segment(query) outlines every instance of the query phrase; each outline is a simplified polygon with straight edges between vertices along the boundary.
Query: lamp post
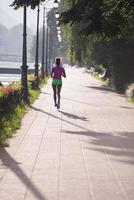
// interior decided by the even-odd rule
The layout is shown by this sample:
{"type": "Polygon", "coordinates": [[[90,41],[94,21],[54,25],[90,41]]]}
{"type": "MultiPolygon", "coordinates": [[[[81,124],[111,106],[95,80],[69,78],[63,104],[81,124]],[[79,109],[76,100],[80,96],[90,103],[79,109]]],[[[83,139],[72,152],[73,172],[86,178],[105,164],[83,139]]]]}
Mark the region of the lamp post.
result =
{"type": "Polygon", "coordinates": [[[50,49],[50,30],[48,28],[48,41],[47,39],[48,45],[48,63],[47,61],[48,65],[48,74],[49,74],[51,70],[50,69],[50,65],[51,61],[50,63],[51,56],[50,49]]]}
{"type": "Polygon", "coordinates": [[[36,46],[35,61],[35,70],[36,84],[37,88],[39,84],[39,75],[38,71],[39,65],[38,61],[39,47],[39,10],[40,12],[39,8],[39,4],[38,3],[37,16],[37,26],[36,41],[36,46]]]}
{"type": "Polygon", "coordinates": [[[21,78],[21,86],[22,90],[21,88],[22,96],[23,100],[27,102],[28,100],[28,91],[27,76],[27,67],[28,69],[27,62],[27,37],[26,39],[27,35],[27,28],[26,30],[27,26],[27,5],[25,4],[23,4],[23,43],[22,58],[22,62],[21,71],[22,69],[21,78]]]}
{"type": "Polygon", "coordinates": [[[45,61],[46,65],[45,71],[47,77],[48,75],[48,44],[49,30],[47,26],[46,35],[46,63],[45,61]]]}
{"type": "Polygon", "coordinates": [[[45,62],[44,61],[45,47],[45,7],[44,5],[43,12],[43,31],[42,35],[43,33],[42,42],[42,61],[41,74],[42,79],[44,79],[45,74],[44,73],[44,66],[45,62]]]}
{"type": "MultiPolygon", "coordinates": [[[[48,52],[49,44],[50,41],[48,40],[50,39],[49,36],[49,29],[46,22],[46,24],[45,23],[45,21],[48,22],[44,19],[46,19],[46,7],[45,7],[47,3],[50,0],[47,0],[44,5],[43,10],[43,27],[42,42],[42,60],[41,75],[41,76],[43,80],[45,75],[48,76],[48,70],[49,72],[48,65],[50,65],[50,58],[47,58],[51,56],[50,55],[48,52]],[[45,25],[46,25],[46,32],[45,29],[45,25]],[[44,70],[44,65],[46,65],[45,68],[44,70]]],[[[58,0],[54,0],[54,7],[57,8],[58,6],[58,0]]]]}
{"type": "MultiPolygon", "coordinates": [[[[42,42],[42,60],[41,75],[42,79],[44,79],[44,73],[47,77],[48,75],[48,70],[49,72],[48,65],[50,65],[50,54],[48,49],[49,47],[50,38],[49,37],[49,29],[47,23],[45,24],[46,11],[46,7],[45,7],[47,3],[49,0],[45,2],[43,9],[43,27],[42,42]],[[45,26],[46,24],[46,32],[45,30],[45,26]],[[44,70],[44,66],[45,64],[45,68],[44,70]],[[45,74],[44,72],[45,70],[45,74]]],[[[58,0],[54,0],[54,7],[57,8],[58,6],[58,0]]]]}
{"type": "Polygon", "coordinates": [[[43,80],[45,76],[45,71],[44,67],[45,63],[45,42],[46,44],[45,37],[45,21],[46,17],[45,19],[46,11],[45,13],[46,7],[45,6],[49,0],[46,0],[45,3],[44,5],[43,3],[43,25],[42,40],[42,61],[41,72],[41,76],[43,80]]]}

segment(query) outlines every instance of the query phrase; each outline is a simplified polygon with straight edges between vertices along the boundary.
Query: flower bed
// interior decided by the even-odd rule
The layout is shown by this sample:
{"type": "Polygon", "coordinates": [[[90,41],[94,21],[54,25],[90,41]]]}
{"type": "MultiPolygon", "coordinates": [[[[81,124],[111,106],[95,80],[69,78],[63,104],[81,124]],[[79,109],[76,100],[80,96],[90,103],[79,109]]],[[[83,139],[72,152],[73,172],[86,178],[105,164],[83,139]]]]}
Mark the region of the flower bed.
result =
{"type": "Polygon", "coordinates": [[[12,105],[17,104],[18,104],[21,98],[21,88],[20,83],[13,83],[15,84],[11,84],[6,86],[1,86],[0,89],[0,117],[2,117],[2,115],[10,111],[10,110],[12,106],[12,105]]]}
{"type": "Polygon", "coordinates": [[[13,131],[20,125],[20,120],[21,114],[19,108],[19,107],[21,104],[21,87],[20,83],[15,83],[5,86],[0,86],[0,145],[3,144],[7,144],[7,139],[12,136],[13,131]]]}
{"type": "Polygon", "coordinates": [[[3,145],[8,145],[9,138],[13,137],[15,130],[19,128],[21,124],[21,120],[24,115],[27,111],[31,103],[37,98],[40,93],[40,87],[43,87],[47,82],[47,78],[43,80],[39,80],[39,86],[41,86],[37,88],[33,88],[33,82],[35,81],[35,77],[31,75],[32,76],[28,76],[28,93],[29,103],[25,102],[22,100],[21,89],[21,83],[14,83],[7,86],[0,86],[0,146],[3,145]]]}

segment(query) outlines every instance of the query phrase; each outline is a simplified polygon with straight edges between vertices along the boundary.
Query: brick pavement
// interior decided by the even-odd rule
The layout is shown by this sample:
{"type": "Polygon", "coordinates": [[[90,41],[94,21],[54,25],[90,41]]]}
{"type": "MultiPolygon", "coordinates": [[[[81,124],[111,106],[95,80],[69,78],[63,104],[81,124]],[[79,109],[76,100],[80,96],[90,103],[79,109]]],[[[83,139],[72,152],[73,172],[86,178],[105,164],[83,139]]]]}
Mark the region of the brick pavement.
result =
{"type": "Polygon", "coordinates": [[[21,128],[17,132],[16,136],[12,140],[9,148],[0,148],[0,200],[134,200],[134,121],[134,106],[126,101],[124,97],[106,89],[99,81],[90,76],[81,69],[67,68],[67,79],[64,79],[62,91],[61,109],[57,110],[53,104],[51,81],[43,88],[42,92],[37,100],[23,119],[21,128]]]}

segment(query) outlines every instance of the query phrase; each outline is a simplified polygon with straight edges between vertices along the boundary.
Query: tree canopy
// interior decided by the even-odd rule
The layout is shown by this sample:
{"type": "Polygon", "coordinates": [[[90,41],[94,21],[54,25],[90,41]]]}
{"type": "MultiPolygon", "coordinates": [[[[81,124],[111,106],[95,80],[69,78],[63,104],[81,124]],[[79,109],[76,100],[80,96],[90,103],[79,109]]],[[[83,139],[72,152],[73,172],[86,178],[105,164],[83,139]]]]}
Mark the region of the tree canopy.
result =
{"type": "Polygon", "coordinates": [[[15,9],[17,9],[23,6],[24,4],[28,6],[31,6],[32,9],[35,9],[36,6],[39,5],[40,2],[45,2],[45,0],[14,0],[12,4],[10,5],[15,9]]]}
{"type": "Polygon", "coordinates": [[[68,42],[64,43],[67,45],[66,51],[71,63],[80,66],[86,66],[88,69],[92,66],[102,67],[110,72],[110,79],[115,87],[119,91],[123,91],[128,83],[134,82],[134,66],[133,68],[134,59],[133,55],[134,49],[134,0],[61,0],[60,3],[60,23],[62,28],[63,38],[68,42]]]}
{"type": "Polygon", "coordinates": [[[128,29],[132,29],[132,23],[134,16],[134,0],[79,0],[75,0],[71,7],[65,11],[61,13],[61,17],[60,19],[61,23],[70,23],[72,24],[77,23],[81,24],[81,33],[87,35],[97,33],[97,34],[101,34],[106,37],[118,37],[122,36],[127,35],[128,29]]]}

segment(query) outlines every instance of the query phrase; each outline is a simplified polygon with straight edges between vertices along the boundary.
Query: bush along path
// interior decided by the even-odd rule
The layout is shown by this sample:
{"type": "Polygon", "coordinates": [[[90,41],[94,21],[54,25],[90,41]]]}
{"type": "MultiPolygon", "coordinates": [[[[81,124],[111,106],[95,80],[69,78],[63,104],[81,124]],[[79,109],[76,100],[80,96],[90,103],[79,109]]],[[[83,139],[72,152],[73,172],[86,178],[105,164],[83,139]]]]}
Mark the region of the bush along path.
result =
{"type": "Polygon", "coordinates": [[[38,96],[40,93],[40,89],[47,81],[47,79],[43,80],[40,81],[40,87],[35,89],[33,86],[34,78],[30,77],[28,83],[28,91],[29,103],[24,102],[21,97],[21,84],[19,83],[13,83],[9,85],[5,86],[0,86],[0,146],[8,146],[9,144],[9,138],[13,137],[13,136],[15,133],[16,129],[17,129],[20,127],[22,118],[26,112],[27,112],[29,107],[34,101],[38,96]]]}
{"type": "Polygon", "coordinates": [[[100,67],[98,64],[97,69],[97,71],[95,67],[93,69],[92,67],[86,70],[87,72],[88,73],[97,79],[103,82],[104,86],[111,90],[116,91],[118,93],[120,93],[126,96],[127,100],[132,103],[134,103],[134,83],[130,83],[126,84],[124,91],[121,91],[117,90],[117,89],[112,78],[111,74],[108,73],[107,75],[107,70],[103,70],[105,69],[100,65],[100,67]]]}

